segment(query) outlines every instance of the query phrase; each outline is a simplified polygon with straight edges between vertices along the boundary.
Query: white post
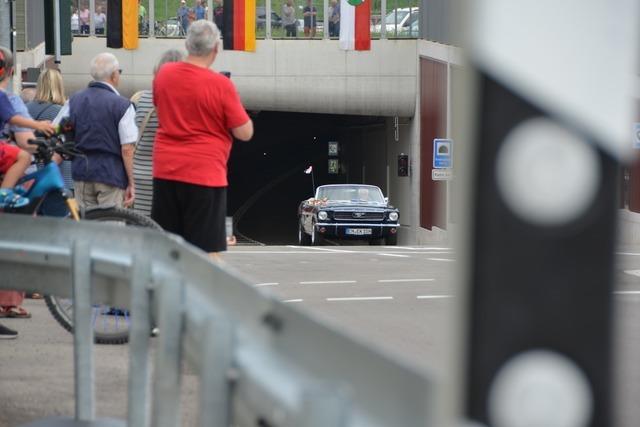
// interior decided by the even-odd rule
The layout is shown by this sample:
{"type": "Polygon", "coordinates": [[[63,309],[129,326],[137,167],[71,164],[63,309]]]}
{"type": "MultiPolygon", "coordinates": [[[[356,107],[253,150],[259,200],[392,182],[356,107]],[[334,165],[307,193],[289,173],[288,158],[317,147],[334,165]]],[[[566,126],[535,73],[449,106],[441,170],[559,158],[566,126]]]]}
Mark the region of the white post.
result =
{"type": "Polygon", "coordinates": [[[323,22],[323,39],[329,39],[329,0],[323,0],[324,15],[323,22]]]}
{"type": "Polygon", "coordinates": [[[210,21],[214,21],[214,13],[213,0],[207,0],[208,9],[207,14],[207,20],[210,21]]]}
{"type": "Polygon", "coordinates": [[[265,0],[265,39],[271,39],[272,36],[271,31],[271,23],[272,25],[271,18],[271,0],[265,0]]]}
{"type": "Polygon", "coordinates": [[[151,37],[155,37],[155,0],[149,0],[148,21],[148,37],[153,38],[151,37]]]}
{"type": "Polygon", "coordinates": [[[386,23],[385,25],[386,17],[386,13],[387,1],[385,0],[381,0],[381,10],[380,31],[380,38],[382,39],[386,39],[386,23]]]}
{"type": "Polygon", "coordinates": [[[94,20],[95,14],[95,0],[90,0],[89,2],[90,22],[90,36],[95,36],[95,24],[94,20]]]}

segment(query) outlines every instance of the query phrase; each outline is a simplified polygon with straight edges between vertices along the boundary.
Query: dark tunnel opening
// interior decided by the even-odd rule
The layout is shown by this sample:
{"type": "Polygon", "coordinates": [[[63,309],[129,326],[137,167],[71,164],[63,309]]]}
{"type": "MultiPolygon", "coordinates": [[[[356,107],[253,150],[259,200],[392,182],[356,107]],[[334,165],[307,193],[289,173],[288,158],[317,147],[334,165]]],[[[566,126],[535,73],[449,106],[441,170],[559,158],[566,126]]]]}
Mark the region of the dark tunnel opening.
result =
{"type": "Polygon", "coordinates": [[[251,142],[234,141],[229,164],[228,215],[234,217],[235,231],[241,242],[247,238],[265,244],[297,244],[297,210],[299,203],[313,195],[312,175],[303,173],[308,166],[313,166],[313,178],[316,186],[326,184],[352,182],[356,177],[347,173],[330,174],[328,170],[328,141],[340,141],[339,162],[345,163],[347,158],[357,158],[362,147],[341,138],[345,131],[354,127],[383,125],[385,119],[380,117],[271,112],[261,112],[254,116],[255,134],[251,142]]]}

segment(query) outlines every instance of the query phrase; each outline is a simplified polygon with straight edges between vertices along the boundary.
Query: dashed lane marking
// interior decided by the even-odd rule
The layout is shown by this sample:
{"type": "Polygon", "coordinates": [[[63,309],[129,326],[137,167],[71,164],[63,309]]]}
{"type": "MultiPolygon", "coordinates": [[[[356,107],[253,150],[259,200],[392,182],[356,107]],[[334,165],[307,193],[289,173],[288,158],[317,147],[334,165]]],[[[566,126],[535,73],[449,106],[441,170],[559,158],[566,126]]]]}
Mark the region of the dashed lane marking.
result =
{"type": "Polygon", "coordinates": [[[357,283],[357,281],[355,280],[337,280],[333,281],[302,281],[298,283],[302,285],[315,284],[348,284],[357,283]]]}
{"type": "Polygon", "coordinates": [[[426,259],[431,261],[448,262],[452,262],[456,261],[454,259],[440,258],[428,258],[426,259]]]}
{"type": "Polygon", "coordinates": [[[280,284],[277,282],[268,282],[266,283],[260,283],[253,285],[256,287],[272,286],[276,286],[280,284]]]}
{"type": "Polygon", "coordinates": [[[449,295],[419,295],[415,298],[420,299],[443,299],[450,298],[453,296],[449,295]]]}
{"type": "Polygon", "coordinates": [[[432,278],[416,278],[414,279],[382,279],[377,281],[380,283],[393,283],[412,282],[430,282],[436,280],[432,278]]]}
{"type": "Polygon", "coordinates": [[[640,291],[617,291],[613,293],[615,294],[618,295],[640,295],[640,291]]]}
{"type": "Polygon", "coordinates": [[[298,249],[303,249],[320,251],[324,252],[337,253],[353,253],[356,251],[347,250],[331,249],[327,248],[311,247],[303,247],[291,245],[286,246],[288,247],[298,249]]]}
{"type": "Polygon", "coordinates": [[[281,301],[285,303],[304,302],[303,301],[303,299],[290,299],[286,300],[281,301]]]}
{"type": "Polygon", "coordinates": [[[376,296],[372,297],[344,297],[326,298],[326,301],[361,301],[382,300],[393,300],[393,296],[376,296]]]}
{"type": "Polygon", "coordinates": [[[625,272],[626,274],[640,277],[640,270],[624,270],[624,274],[625,272]]]}
{"type": "Polygon", "coordinates": [[[385,246],[385,248],[392,249],[398,249],[416,251],[453,251],[453,249],[452,248],[440,247],[417,247],[397,246],[385,246]]]}
{"type": "Polygon", "coordinates": [[[630,252],[617,252],[614,254],[619,255],[636,256],[640,256],[640,253],[630,252]]]}
{"type": "Polygon", "coordinates": [[[379,253],[376,255],[382,256],[395,257],[406,258],[410,258],[410,256],[408,255],[397,254],[391,253],[379,253]]]}

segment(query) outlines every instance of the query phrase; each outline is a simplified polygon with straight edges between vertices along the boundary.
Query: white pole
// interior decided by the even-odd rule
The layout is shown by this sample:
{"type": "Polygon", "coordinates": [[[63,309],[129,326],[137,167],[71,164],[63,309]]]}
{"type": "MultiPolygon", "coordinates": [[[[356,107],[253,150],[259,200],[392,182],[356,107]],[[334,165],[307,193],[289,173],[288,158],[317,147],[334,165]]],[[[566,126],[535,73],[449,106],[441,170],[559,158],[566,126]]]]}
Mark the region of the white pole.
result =
{"type": "Polygon", "coordinates": [[[323,0],[324,15],[323,22],[323,39],[329,39],[329,0],[323,0]]]}
{"type": "Polygon", "coordinates": [[[90,0],[89,2],[90,22],[90,36],[95,36],[95,24],[94,20],[95,16],[95,0],[90,0]]]}
{"type": "Polygon", "coordinates": [[[148,22],[148,37],[155,37],[155,0],[149,0],[148,22]]]}
{"type": "Polygon", "coordinates": [[[214,21],[214,13],[213,0],[207,0],[208,9],[207,14],[207,20],[210,21],[214,21]]]}
{"type": "Polygon", "coordinates": [[[271,31],[271,0],[266,0],[265,3],[265,38],[270,40],[272,36],[271,31]]]}
{"type": "Polygon", "coordinates": [[[60,28],[60,0],[54,0],[54,35],[55,57],[55,63],[60,65],[61,61],[61,42],[60,37],[61,39],[60,28]]]}
{"type": "Polygon", "coordinates": [[[382,39],[386,39],[386,13],[387,1],[385,0],[381,0],[381,11],[380,32],[380,38],[382,39]]]}

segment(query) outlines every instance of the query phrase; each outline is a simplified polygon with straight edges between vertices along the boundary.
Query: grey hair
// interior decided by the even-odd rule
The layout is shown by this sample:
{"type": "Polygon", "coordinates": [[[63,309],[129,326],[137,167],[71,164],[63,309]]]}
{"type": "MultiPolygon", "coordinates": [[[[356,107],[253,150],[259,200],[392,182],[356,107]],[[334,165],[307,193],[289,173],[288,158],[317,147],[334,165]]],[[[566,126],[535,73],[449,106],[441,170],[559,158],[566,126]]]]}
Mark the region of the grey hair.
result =
{"type": "Polygon", "coordinates": [[[0,46],[0,51],[1,49],[4,59],[4,73],[0,79],[1,82],[10,76],[10,72],[13,68],[14,64],[13,57],[11,50],[8,49],[2,46],[0,46]]]}
{"type": "Polygon", "coordinates": [[[176,62],[181,62],[184,58],[184,54],[180,51],[176,49],[170,49],[163,54],[158,62],[154,68],[154,76],[160,70],[161,66],[167,63],[176,62]]]}
{"type": "Polygon", "coordinates": [[[110,79],[113,73],[117,72],[119,69],[119,63],[117,58],[113,54],[109,53],[100,53],[94,57],[91,61],[90,66],[90,73],[93,79],[97,81],[105,81],[110,79]]]}
{"type": "Polygon", "coordinates": [[[204,20],[197,20],[189,26],[185,43],[187,51],[191,55],[201,57],[209,55],[213,51],[217,49],[220,42],[220,32],[215,23],[204,20]]]}

